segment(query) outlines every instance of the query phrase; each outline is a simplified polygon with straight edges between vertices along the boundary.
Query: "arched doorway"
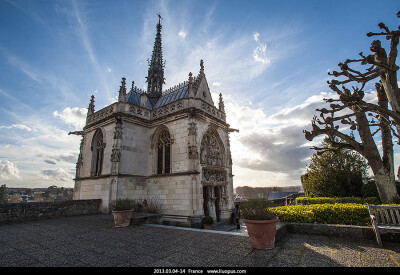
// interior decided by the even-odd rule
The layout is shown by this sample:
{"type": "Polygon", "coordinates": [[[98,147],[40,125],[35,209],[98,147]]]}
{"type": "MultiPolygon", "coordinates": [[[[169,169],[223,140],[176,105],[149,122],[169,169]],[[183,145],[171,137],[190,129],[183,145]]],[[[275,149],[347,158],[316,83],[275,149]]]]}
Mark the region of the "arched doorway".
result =
{"type": "Polygon", "coordinates": [[[221,221],[221,212],[226,199],[227,174],[224,162],[224,158],[225,152],[223,144],[216,129],[210,128],[204,134],[201,141],[200,154],[200,163],[202,167],[203,202],[203,206],[204,214],[212,217],[217,221],[221,221]]]}

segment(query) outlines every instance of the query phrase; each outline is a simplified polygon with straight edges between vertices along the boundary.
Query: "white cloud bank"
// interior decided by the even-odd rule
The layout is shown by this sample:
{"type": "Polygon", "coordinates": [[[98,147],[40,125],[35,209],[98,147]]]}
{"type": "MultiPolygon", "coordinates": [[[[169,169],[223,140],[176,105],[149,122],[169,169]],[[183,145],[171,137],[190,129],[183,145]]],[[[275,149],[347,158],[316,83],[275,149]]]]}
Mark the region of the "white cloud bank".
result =
{"type": "Polygon", "coordinates": [[[40,171],[41,176],[42,176],[46,179],[52,179],[60,181],[71,181],[71,179],[73,176],[72,174],[65,171],[65,170],[61,168],[57,168],[55,169],[45,169],[40,171]]]}
{"type": "Polygon", "coordinates": [[[228,122],[232,128],[239,129],[240,133],[231,133],[231,148],[233,161],[234,185],[239,186],[249,185],[250,186],[277,186],[300,185],[300,177],[305,171],[305,169],[313,152],[310,148],[310,142],[305,139],[303,130],[310,130],[312,117],[316,113],[315,109],[321,107],[324,103],[323,99],[327,95],[322,93],[308,98],[305,102],[293,107],[268,116],[263,109],[249,106],[241,105],[234,100],[228,98],[225,102],[225,106],[228,122]]]}
{"type": "Polygon", "coordinates": [[[85,108],[80,108],[76,107],[70,108],[71,107],[66,107],[62,112],[54,111],[53,114],[54,117],[58,117],[66,124],[75,126],[76,129],[82,129],[84,126],[87,113],[87,109],[85,108]]]}
{"type": "Polygon", "coordinates": [[[29,132],[33,130],[29,127],[23,124],[12,124],[9,126],[0,126],[0,129],[11,129],[15,128],[16,129],[25,130],[29,132]]]}
{"type": "Polygon", "coordinates": [[[7,160],[1,160],[0,163],[0,178],[3,179],[19,179],[21,178],[17,166],[13,163],[7,160]]]}

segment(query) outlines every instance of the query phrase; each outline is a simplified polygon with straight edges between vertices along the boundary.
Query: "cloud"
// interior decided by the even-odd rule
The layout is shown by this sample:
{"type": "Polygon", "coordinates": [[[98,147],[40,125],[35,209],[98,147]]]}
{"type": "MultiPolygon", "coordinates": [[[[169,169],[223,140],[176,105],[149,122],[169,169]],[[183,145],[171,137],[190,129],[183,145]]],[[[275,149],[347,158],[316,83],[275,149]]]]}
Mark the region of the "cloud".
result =
{"type": "Polygon", "coordinates": [[[56,165],[56,162],[51,160],[46,159],[43,161],[49,164],[56,165]]]}
{"type": "Polygon", "coordinates": [[[77,160],[78,157],[76,153],[72,153],[68,154],[60,155],[59,158],[60,159],[66,162],[74,164],[78,161],[77,160]]]}
{"type": "Polygon", "coordinates": [[[87,113],[87,109],[85,108],[80,108],[76,107],[70,108],[71,107],[66,107],[62,112],[54,111],[53,114],[54,117],[58,117],[66,124],[75,126],[76,129],[81,129],[84,127],[87,113]]]}
{"type": "Polygon", "coordinates": [[[51,164],[57,164],[57,162],[61,162],[61,161],[73,164],[75,164],[78,156],[77,153],[58,154],[53,155],[47,154],[42,154],[42,153],[37,155],[38,157],[45,158],[44,161],[45,162],[51,164]]]}
{"type": "Polygon", "coordinates": [[[259,40],[259,34],[258,32],[253,35],[253,36],[258,45],[257,46],[253,51],[253,57],[255,62],[259,62],[265,65],[269,64],[270,63],[270,59],[267,56],[267,46],[265,43],[261,43],[259,40]]]}
{"type": "Polygon", "coordinates": [[[91,33],[90,26],[89,16],[87,14],[87,10],[85,10],[85,6],[83,2],[73,0],[71,2],[72,8],[72,12],[68,10],[62,10],[65,14],[67,19],[73,27],[73,30],[79,39],[80,39],[83,46],[86,51],[88,56],[97,75],[98,80],[101,84],[103,88],[107,93],[111,93],[112,89],[110,87],[106,77],[98,59],[95,51],[92,45],[90,33],[91,33]]]}
{"type": "Polygon", "coordinates": [[[68,181],[72,180],[73,176],[69,173],[64,170],[65,169],[59,168],[55,168],[57,169],[49,169],[41,170],[40,173],[44,178],[49,179],[53,179],[63,181],[68,181]]]}
{"type": "Polygon", "coordinates": [[[187,33],[181,30],[180,30],[178,34],[180,37],[185,38],[187,34],[187,33]]]}
{"type": "Polygon", "coordinates": [[[22,130],[25,130],[29,132],[33,130],[29,127],[23,124],[13,124],[10,126],[0,126],[0,129],[10,129],[14,128],[22,130]]]}
{"type": "Polygon", "coordinates": [[[302,132],[303,127],[299,126],[286,126],[284,127],[269,129],[264,129],[260,131],[254,132],[241,136],[239,140],[244,148],[248,149],[250,154],[243,156],[237,161],[237,165],[254,170],[285,173],[287,174],[298,173],[300,169],[304,169],[307,163],[306,159],[310,157],[312,153],[311,150],[303,145],[307,142],[302,132]]]}
{"type": "Polygon", "coordinates": [[[263,109],[258,107],[239,103],[236,98],[228,96],[224,98],[228,122],[232,128],[239,129],[239,133],[233,133],[230,135],[231,141],[231,149],[233,161],[235,178],[234,182],[235,186],[249,185],[249,174],[251,174],[252,186],[264,186],[269,184],[276,185],[300,185],[300,176],[304,173],[311,156],[315,152],[309,148],[321,140],[317,139],[311,143],[305,139],[303,130],[310,128],[312,119],[316,108],[320,108],[324,103],[323,99],[329,95],[325,93],[321,93],[307,98],[305,102],[271,115],[267,115],[263,109]],[[273,182],[266,182],[266,178],[273,179],[273,182]]]}
{"type": "Polygon", "coordinates": [[[13,163],[7,160],[1,160],[0,163],[0,178],[3,179],[19,179],[21,178],[17,166],[13,163]]]}
{"type": "Polygon", "coordinates": [[[278,112],[272,115],[268,119],[270,123],[274,123],[281,124],[279,123],[302,125],[309,124],[314,115],[320,115],[315,109],[320,109],[324,107],[328,107],[328,105],[324,102],[324,98],[330,98],[335,95],[332,93],[327,93],[323,92],[317,95],[314,95],[306,99],[304,103],[299,104],[289,108],[285,108],[278,112]]]}

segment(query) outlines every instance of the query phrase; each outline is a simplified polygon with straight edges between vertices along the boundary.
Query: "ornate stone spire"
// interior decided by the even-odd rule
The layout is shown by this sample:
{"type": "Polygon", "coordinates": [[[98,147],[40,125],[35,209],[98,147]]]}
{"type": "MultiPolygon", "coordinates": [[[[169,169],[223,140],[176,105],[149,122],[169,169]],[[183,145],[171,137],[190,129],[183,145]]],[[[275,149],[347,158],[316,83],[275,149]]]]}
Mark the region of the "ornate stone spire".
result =
{"type": "Polygon", "coordinates": [[[157,27],[157,32],[155,40],[151,59],[148,65],[149,65],[148,74],[146,82],[148,83],[147,93],[148,93],[149,100],[152,106],[154,106],[159,98],[161,97],[162,93],[162,86],[165,82],[164,73],[165,62],[163,60],[162,52],[161,29],[162,29],[161,22],[162,17],[158,13],[159,21],[157,27]]]}

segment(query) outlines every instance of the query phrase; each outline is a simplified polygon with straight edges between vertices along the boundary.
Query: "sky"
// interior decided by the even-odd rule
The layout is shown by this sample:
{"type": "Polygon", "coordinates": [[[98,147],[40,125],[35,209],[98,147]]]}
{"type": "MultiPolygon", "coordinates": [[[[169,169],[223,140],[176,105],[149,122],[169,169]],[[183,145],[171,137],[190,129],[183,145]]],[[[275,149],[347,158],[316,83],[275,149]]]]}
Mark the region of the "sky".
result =
{"type": "MultiPolygon", "coordinates": [[[[219,92],[223,94],[228,124],[239,131],[230,134],[234,179],[234,186],[300,186],[300,176],[304,174],[314,151],[309,148],[319,142],[321,138],[309,143],[304,137],[303,130],[311,130],[311,119],[324,104],[323,99],[334,95],[325,82],[331,78],[327,73],[338,69],[337,64],[349,58],[357,58],[359,52],[370,53],[369,46],[373,39],[366,36],[368,32],[379,32],[378,23],[383,21],[390,29],[396,29],[400,24],[396,14],[400,9],[400,1],[327,1],[323,0],[291,1],[182,0],[166,1],[119,0],[51,0],[0,0],[0,183],[12,187],[73,187],[76,163],[79,151],[80,137],[67,133],[83,129],[91,94],[95,96],[95,105],[98,110],[116,101],[122,76],[140,88],[145,88],[145,79],[155,37],[158,12],[162,17],[163,56],[166,61],[165,74],[165,89],[187,80],[189,72],[198,74],[200,59],[204,60],[205,74],[216,105],[219,92]]],[[[374,101],[374,92],[371,87],[368,96],[374,101]]],[[[399,153],[397,144],[395,158],[398,166],[399,153]]],[[[383,46],[387,48],[387,42],[383,40],[383,46]]]]}

